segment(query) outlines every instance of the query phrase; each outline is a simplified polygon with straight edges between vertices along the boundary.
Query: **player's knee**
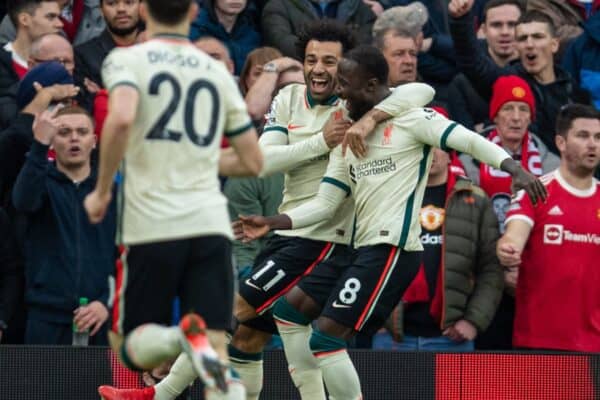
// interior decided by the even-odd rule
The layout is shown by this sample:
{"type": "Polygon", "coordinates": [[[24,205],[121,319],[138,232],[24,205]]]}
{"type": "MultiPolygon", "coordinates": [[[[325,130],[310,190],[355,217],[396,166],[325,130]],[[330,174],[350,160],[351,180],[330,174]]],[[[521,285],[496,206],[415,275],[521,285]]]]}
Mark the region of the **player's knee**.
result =
{"type": "Polygon", "coordinates": [[[266,332],[260,331],[244,325],[240,325],[234,334],[231,341],[231,345],[237,349],[246,353],[257,353],[261,352],[269,341],[272,335],[266,332]]]}
{"type": "Polygon", "coordinates": [[[254,307],[249,304],[246,300],[239,295],[236,295],[234,309],[234,315],[237,320],[242,323],[258,316],[254,307]]]}
{"type": "Polygon", "coordinates": [[[273,314],[274,318],[278,320],[290,322],[299,325],[310,325],[311,319],[298,310],[298,308],[293,306],[285,297],[281,297],[275,304],[273,308],[273,314]]]}

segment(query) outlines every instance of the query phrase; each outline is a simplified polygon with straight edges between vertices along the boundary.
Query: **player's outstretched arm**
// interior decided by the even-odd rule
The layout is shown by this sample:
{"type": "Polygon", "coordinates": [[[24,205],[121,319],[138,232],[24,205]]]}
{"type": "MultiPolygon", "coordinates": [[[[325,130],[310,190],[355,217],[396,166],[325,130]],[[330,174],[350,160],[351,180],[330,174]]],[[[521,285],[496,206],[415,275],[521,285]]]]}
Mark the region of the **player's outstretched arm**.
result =
{"type": "Polygon", "coordinates": [[[312,225],[331,218],[347,196],[347,192],[336,185],[325,180],[321,184],[317,195],[312,200],[282,214],[267,217],[255,215],[247,216],[240,215],[240,220],[233,223],[233,228],[236,239],[241,240],[246,243],[264,236],[271,230],[281,230],[298,229],[312,225]]]}
{"type": "Polygon", "coordinates": [[[345,156],[348,146],[357,157],[365,157],[367,149],[365,140],[378,124],[401,114],[409,109],[417,107],[424,107],[432,101],[435,95],[435,90],[427,84],[415,82],[404,84],[395,88],[390,95],[368,112],[358,121],[353,124],[346,132],[342,145],[342,152],[345,156]]]}
{"type": "Polygon", "coordinates": [[[258,176],[263,167],[263,155],[258,144],[257,134],[255,129],[251,127],[244,132],[231,138],[230,142],[232,149],[228,149],[221,152],[221,156],[219,162],[219,173],[224,176],[236,177],[251,176],[258,176]]]}
{"type": "Polygon", "coordinates": [[[137,89],[129,85],[121,85],[115,87],[109,94],[109,111],[103,127],[100,154],[99,172],[95,190],[87,196],[84,203],[90,222],[95,223],[101,222],[104,217],[112,196],[112,188],[113,180],[126,151],[131,129],[135,121],[139,99],[139,93],[137,89]]]}
{"type": "MultiPolygon", "coordinates": [[[[545,201],[547,196],[546,189],[539,179],[523,169],[521,165],[512,159],[512,157],[503,149],[499,146],[484,138],[476,132],[469,130],[461,125],[452,122],[446,126],[438,127],[438,134],[441,138],[439,144],[433,144],[442,148],[449,147],[465,153],[469,154],[480,161],[509,173],[512,177],[513,192],[524,189],[530,197],[534,205],[539,201],[545,201]]],[[[435,120],[432,124],[439,122],[435,120]]]]}

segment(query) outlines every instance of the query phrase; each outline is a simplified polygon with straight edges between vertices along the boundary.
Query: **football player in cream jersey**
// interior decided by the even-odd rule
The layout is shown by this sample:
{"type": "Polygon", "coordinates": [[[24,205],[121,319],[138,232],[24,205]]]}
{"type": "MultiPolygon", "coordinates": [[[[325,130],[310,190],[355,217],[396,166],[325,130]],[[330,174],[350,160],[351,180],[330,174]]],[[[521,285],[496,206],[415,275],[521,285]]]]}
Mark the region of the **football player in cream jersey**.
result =
{"type": "MultiPolygon", "coordinates": [[[[119,265],[111,344],[128,367],[138,370],[149,370],[166,360],[175,359],[181,352],[208,387],[208,398],[245,399],[244,386],[231,379],[224,331],[231,328],[234,284],[231,248],[232,233],[224,196],[220,192],[218,173],[230,176],[258,175],[262,167],[262,158],[256,134],[234,80],[224,66],[193,46],[187,38],[190,24],[198,10],[194,0],[147,0],[140,5],[140,13],[146,22],[149,40],[143,44],[113,50],[105,60],[102,70],[103,79],[109,92],[109,112],[103,130],[97,188],[84,201],[91,222],[101,221],[111,198],[112,182],[119,166],[122,178],[117,201],[120,212],[117,242],[124,248],[119,265]],[[175,296],[180,297],[182,312],[198,312],[185,315],[179,327],[167,328],[160,325],[171,322],[171,305],[175,296]],[[223,131],[235,150],[226,157],[218,157],[223,131]]],[[[109,397],[100,387],[100,393],[105,399],[109,397]]],[[[160,400],[162,392],[153,396],[160,400]]]]}
{"type": "MultiPolygon", "coordinates": [[[[316,368],[321,371],[331,399],[362,399],[359,379],[346,350],[346,342],[357,332],[373,333],[380,328],[418,271],[422,247],[419,239],[420,229],[418,217],[431,161],[431,146],[454,148],[510,173],[518,186],[525,188],[538,200],[546,194],[542,184],[523,170],[504,150],[430,109],[414,108],[391,120],[380,124],[367,140],[368,150],[366,158],[360,159],[349,153],[343,158],[341,145],[331,152],[327,171],[316,196],[301,206],[274,217],[250,217],[242,219],[246,239],[252,239],[272,229],[297,229],[330,219],[350,196],[354,196],[356,219],[354,243],[356,254],[345,269],[326,261],[306,276],[274,306],[274,316],[284,344],[290,367],[300,362],[308,364],[302,350],[310,346],[316,368]],[[310,322],[317,317],[317,329],[310,333],[310,322]]],[[[350,118],[357,120],[374,105],[391,94],[387,86],[388,66],[382,54],[374,47],[362,46],[348,52],[338,65],[338,94],[345,99],[350,118]]]]}

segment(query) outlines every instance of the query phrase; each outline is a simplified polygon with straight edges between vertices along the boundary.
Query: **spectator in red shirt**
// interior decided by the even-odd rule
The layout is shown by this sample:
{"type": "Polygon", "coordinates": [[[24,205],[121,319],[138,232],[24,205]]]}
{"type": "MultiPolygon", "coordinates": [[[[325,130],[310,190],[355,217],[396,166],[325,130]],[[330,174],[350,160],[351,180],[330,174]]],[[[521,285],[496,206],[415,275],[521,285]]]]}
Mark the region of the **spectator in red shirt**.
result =
{"type": "Polygon", "coordinates": [[[600,352],[600,270],[597,265],[600,254],[600,183],[592,177],[600,162],[600,113],[591,106],[574,104],[562,107],[557,117],[555,141],[561,155],[560,167],[555,171],[542,177],[548,193],[547,202],[533,206],[529,196],[522,191],[517,194],[510,207],[506,224],[506,231],[498,244],[497,253],[502,265],[519,268],[516,291],[516,310],[513,339],[513,346],[520,348],[549,349],[590,352],[600,352]]]}

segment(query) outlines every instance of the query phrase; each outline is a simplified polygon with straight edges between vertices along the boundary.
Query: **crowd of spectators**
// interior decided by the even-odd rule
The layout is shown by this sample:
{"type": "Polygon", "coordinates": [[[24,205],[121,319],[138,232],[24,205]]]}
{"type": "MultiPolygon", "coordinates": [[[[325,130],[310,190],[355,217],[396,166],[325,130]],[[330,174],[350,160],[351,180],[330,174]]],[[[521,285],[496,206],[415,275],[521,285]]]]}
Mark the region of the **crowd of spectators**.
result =
{"type": "MultiPolygon", "coordinates": [[[[556,120],[566,105],[575,103],[597,106],[600,102],[600,0],[452,0],[448,3],[429,0],[198,0],[201,10],[191,27],[190,40],[199,48],[224,63],[237,78],[254,124],[260,129],[275,94],[287,84],[304,82],[297,38],[305,23],[324,18],[336,19],[352,28],[359,42],[372,44],[382,52],[390,67],[389,86],[420,80],[436,88],[435,109],[502,146],[531,173],[540,177],[557,169],[581,173],[572,157],[593,157],[588,169],[593,173],[600,153],[598,132],[591,132],[586,153],[569,152],[570,126],[563,127],[557,142],[556,120]]],[[[113,265],[119,251],[113,246],[116,202],[102,226],[89,225],[81,201],[93,186],[97,156],[95,149],[108,105],[100,71],[104,58],[114,48],[147,40],[139,13],[140,0],[12,0],[0,5],[0,250],[0,343],[69,344],[72,321],[98,335],[108,327],[113,265]],[[79,307],[81,297],[89,298],[89,304],[79,307]]],[[[438,151],[427,194],[438,202],[421,210],[425,253],[424,269],[382,331],[372,341],[376,348],[470,349],[513,349],[512,334],[515,304],[526,304],[529,293],[518,285],[520,263],[505,255],[500,261],[495,252],[511,202],[510,177],[467,157],[438,151]],[[433,346],[419,346],[419,337],[440,338],[433,346]]],[[[259,178],[231,179],[223,183],[233,219],[240,214],[274,215],[280,202],[284,176],[278,174],[259,178]]],[[[240,274],[249,269],[262,243],[234,244],[240,274]]],[[[544,343],[543,348],[600,351],[600,328],[596,327],[590,343],[544,343]]],[[[577,114],[580,118],[599,121],[591,111],[577,114]]],[[[598,242],[584,244],[600,257],[598,242]]],[[[571,310],[575,313],[600,313],[599,307],[593,310],[571,310]]],[[[600,283],[597,271],[590,282],[600,283]]],[[[357,342],[370,345],[371,337],[357,342]]],[[[572,192],[585,198],[589,192],[572,192]]],[[[560,292],[562,298],[576,294],[560,292]]],[[[107,343],[100,337],[92,343],[107,343]]],[[[530,341],[520,347],[535,347],[530,341]]]]}

